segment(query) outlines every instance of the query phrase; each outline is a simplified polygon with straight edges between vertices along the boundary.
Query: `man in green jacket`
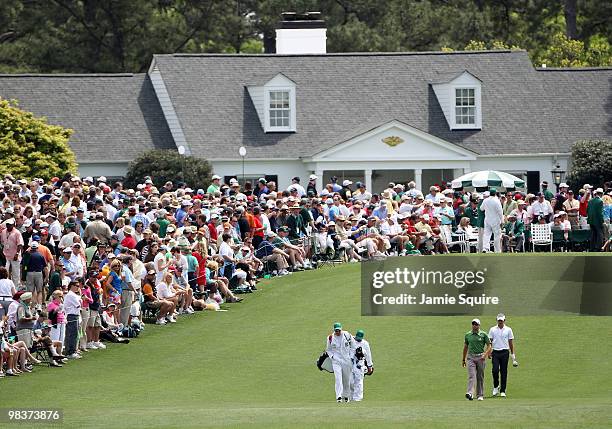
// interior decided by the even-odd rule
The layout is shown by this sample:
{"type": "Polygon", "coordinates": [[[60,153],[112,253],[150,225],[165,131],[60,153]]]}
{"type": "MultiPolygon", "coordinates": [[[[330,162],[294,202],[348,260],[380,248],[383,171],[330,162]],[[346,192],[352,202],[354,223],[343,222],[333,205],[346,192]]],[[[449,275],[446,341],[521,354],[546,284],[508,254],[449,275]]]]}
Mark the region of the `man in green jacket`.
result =
{"type": "Polygon", "coordinates": [[[550,202],[554,197],[554,195],[548,188],[548,183],[547,181],[543,181],[541,184],[542,188],[542,192],[544,196],[545,199],[550,202]]]}
{"type": "MultiPolygon", "coordinates": [[[[484,219],[485,215],[483,211],[480,209],[485,197],[489,197],[489,191],[485,191],[483,194],[478,196],[477,209],[476,207],[477,215],[477,221],[472,225],[478,228],[478,232],[477,249],[478,253],[482,253],[484,246],[484,219]]],[[[490,245],[488,245],[486,250],[489,250],[490,245]]]]}
{"type": "Polygon", "coordinates": [[[524,225],[522,221],[518,220],[516,212],[512,212],[508,215],[508,219],[503,228],[502,233],[502,246],[504,252],[510,251],[514,252],[518,252],[522,247],[524,239],[524,225]]]}
{"type": "Polygon", "coordinates": [[[590,226],[591,232],[591,251],[597,252],[601,250],[604,240],[604,234],[603,230],[604,222],[604,207],[602,198],[603,192],[603,188],[597,188],[594,193],[594,197],[588,202],[587,209],[587,222],[590,226]]]}
{"type": "Polygon", "coordinates": [[[478,200],[473,198],[472,198],[468,204],[464,211],[463,217],[467,217],[470,219],[470,223],[473,227],[477,227],[478,225],[479,210],[478,209],[478,200]]]}

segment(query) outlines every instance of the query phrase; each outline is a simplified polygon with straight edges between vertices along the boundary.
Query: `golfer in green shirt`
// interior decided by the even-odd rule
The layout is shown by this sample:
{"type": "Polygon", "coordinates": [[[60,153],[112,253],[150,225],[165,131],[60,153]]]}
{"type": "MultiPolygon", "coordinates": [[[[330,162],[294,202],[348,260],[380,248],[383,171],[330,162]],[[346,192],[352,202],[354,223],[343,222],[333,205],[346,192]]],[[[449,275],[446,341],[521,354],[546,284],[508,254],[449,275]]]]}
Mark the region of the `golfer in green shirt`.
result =
{"type": "Polygon", "coordinates": [[[491,349],[490,341],[487,333],[480,330],[480,320],[476,318],[472,320],[472,329],[465,334],[464,341],[464,345],[462,357],[462,366],[468,368],[468,381],[466,397],[469,400],[473,400],[474,385],[476,381],[476,389],[477,399],[481,402],[484,398],[484,371],[486,359],[490,353],[491,349]]]}

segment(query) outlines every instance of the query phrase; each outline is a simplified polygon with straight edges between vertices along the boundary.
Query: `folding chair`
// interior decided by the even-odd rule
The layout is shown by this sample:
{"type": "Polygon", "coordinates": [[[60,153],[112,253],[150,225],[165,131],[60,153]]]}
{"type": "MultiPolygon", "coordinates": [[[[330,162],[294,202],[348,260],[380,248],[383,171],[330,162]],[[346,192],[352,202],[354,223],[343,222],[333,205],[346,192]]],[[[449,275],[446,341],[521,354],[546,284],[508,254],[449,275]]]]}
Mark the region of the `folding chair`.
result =
{"type": "Polygon", "coordinates": [[[578,249],[583,251],[585,250],[589,250],[590,244],[591,233],[590,229],[572,229],[569,234],[570,247],[574,251],[578,249]]]}
{"type": "Polygon", "coordinates": [[[143,321],[145,321],[152,322],[157,320],[157,317],[158,309],[153,308],[147,305],[145,301],[141,301],[143,302],[140,302],[141,308],[141,312],[143,321]]]}
{"type": "Polygon", "coordinates": [[[313,246],[312,259],[313,263],[316,263],[317,268],[325,266],[334,266],[337,264],[343,263],[340,257],[336,258],[336,253],[337,253],[333,247],[329,247],[324,251],[320,243],[321,234],[316,232],[315,231],[312,241],[313,246]]]}
{"type": "Polygon", "coordinates": [[[447,247],[450,251],[452,247],[459,246],[460,252],[465,253],[469,253],[469,246],[465,232],[458,232],[450,234],[450,241],[446,241],[447,247]]]}
{"type": "Polygon", "coordinates": [[[46,349],[41,345],[36,342],[34,342],[32,346],[29,350],[32,355],[34,356],[34,358],[40,361],[42,365],[50,366],[51,364],[51,360],[48,354],[46,349]]]}
{"type": "Polygon", "coordinates": [[[553,242],[553,234],[551,230],[550,224],[532,224],[531,226],[532,246],[532,252],[534,252],[536,246],[545,246],[549,247],[549,251],[552,252],[553,242]]]}
{"type": "Polygon", "coordinates": [[[564,231],[560,229],[552,229],[553,237],[553,248],[560,248],[561,252],[565,252],[567,247],[567,242],[565,239],[564,231]]]}

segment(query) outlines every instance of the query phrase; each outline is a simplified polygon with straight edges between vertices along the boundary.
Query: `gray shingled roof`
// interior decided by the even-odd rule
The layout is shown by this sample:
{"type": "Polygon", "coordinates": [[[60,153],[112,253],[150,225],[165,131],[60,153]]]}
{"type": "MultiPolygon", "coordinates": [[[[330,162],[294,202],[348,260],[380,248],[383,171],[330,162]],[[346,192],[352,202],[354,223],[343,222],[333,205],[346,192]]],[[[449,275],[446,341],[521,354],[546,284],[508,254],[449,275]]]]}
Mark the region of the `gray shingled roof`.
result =
{"type": "Polygon", "coordinates": [[[70,144],[76,155],[79,162],[97,162],[131,160],[146,150],[156,148],[176,148],[147,74],[123,74],[121,75],[0,75],[0,97],[7,99],[17,99],[21,108],[31,111],[38,115],[47,117],[49,123],[56,124],[75,129],[70,144]]]}
{"type": "Polygon", "coordinates": [[[612,70],[555,72],[535,70],[525,51],[491,51],[487,52],[425,53],[381,53],[309,55],[191,55],[185,54],[157,55],[154,60],[161,73],[189,144],[195,154],[211,159],[235,158],[240,145],[248,147],[249,158],[283,158],[306,157],[337,144],[364,129],[364,124],[371,127],[396,119],[480,154],[568,152],[575,139],[611,136],[610,115],[610,85],[612,70]],[[430,83],[466,70],[482,80],[483,130],[450,131],[430,83]],[[297,133],[264,133],[246,87],[254,82],[265,82],[280,72],[297,84],[297,133]]]}

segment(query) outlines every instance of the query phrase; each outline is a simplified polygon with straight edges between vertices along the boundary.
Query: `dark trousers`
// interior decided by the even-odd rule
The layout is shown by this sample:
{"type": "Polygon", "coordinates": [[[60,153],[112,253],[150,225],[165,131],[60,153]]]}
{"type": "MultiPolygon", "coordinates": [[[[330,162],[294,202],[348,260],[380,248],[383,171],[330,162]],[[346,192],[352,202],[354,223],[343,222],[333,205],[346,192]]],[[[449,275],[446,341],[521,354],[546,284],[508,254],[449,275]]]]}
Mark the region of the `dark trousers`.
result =
{"type": "Polygon", "coordinates": [[[77,348],[78,338],[79,322],[78,324],[79,315],[75,315],[69,314],[67,317],[67,321],[65,335],[65,341],[66,353],[63,355],[70,355],[76,353],[77,348]]]}
{"type": "Polygon", "coordinates": [[[494,387],[499,387],[500,392],[505,392],[506,388],[507,378],[507,373],[509,358],[509,350],[493,350],[492,355],[492,372],[494,387]],[[499,381],[499,374],[501,371],[501,387],[499,381]]]}
{"type": "Polygon", "coordinates": [[[604,240],[603,225],[598,225],[590,224],[591,232],[591,250],[596,252],[601,251],[601,247],[603,246],[604,240]]]}

